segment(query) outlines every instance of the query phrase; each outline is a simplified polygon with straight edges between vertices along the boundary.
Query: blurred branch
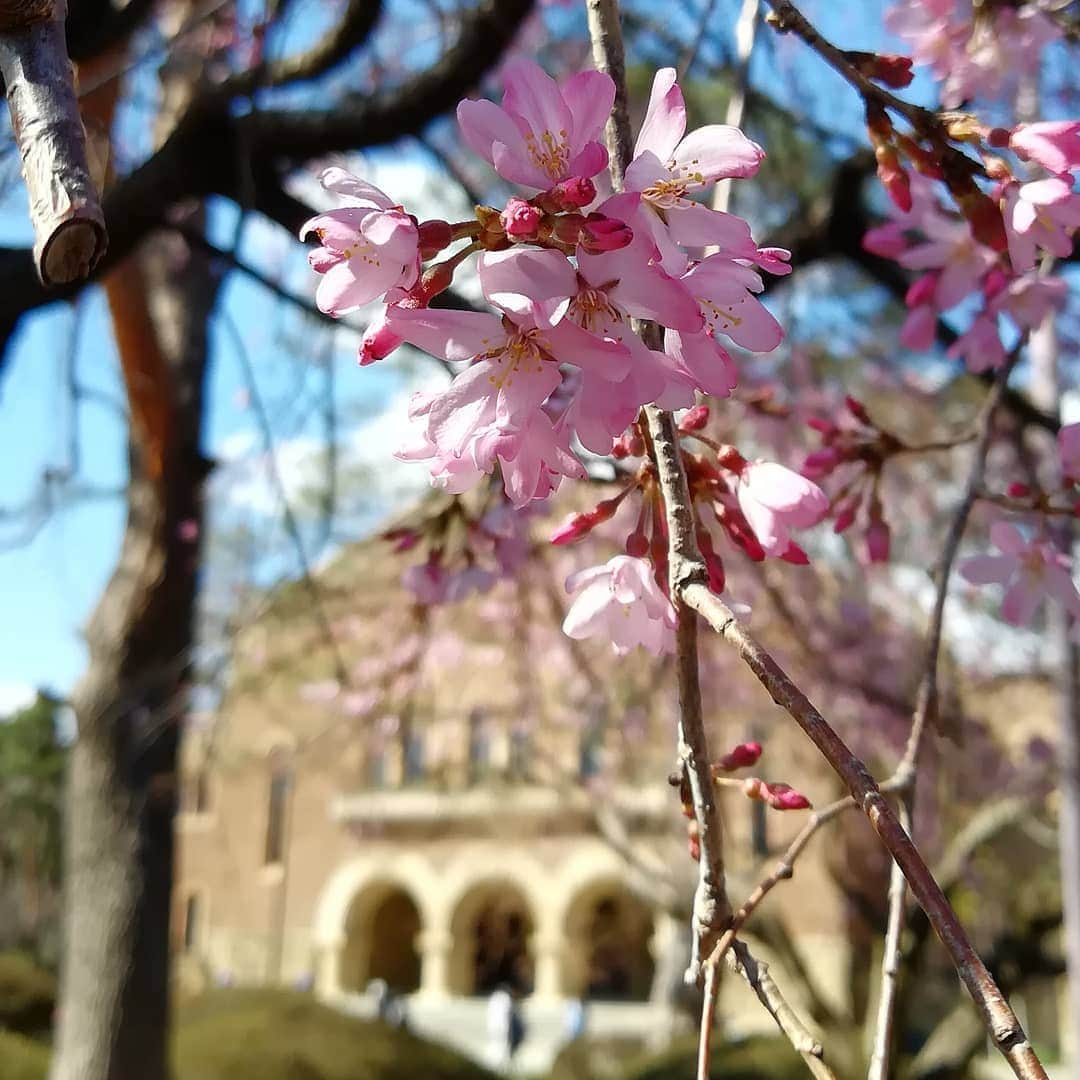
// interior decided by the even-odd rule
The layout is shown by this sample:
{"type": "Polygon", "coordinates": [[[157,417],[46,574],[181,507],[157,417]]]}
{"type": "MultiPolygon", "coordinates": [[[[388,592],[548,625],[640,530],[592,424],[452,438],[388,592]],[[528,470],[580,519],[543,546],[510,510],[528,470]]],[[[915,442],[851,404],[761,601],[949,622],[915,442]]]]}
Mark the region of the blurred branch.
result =
{"type": "Polygon", "coordinates": [[[20,153],[35,236],[33,264],[44,287],[85,280],[100,259],[107,244],[105,222],[87,160],[86,143],[64,37],[66,0],[0,0],[0,73],[6,90],[12,128],[20,153]]]}

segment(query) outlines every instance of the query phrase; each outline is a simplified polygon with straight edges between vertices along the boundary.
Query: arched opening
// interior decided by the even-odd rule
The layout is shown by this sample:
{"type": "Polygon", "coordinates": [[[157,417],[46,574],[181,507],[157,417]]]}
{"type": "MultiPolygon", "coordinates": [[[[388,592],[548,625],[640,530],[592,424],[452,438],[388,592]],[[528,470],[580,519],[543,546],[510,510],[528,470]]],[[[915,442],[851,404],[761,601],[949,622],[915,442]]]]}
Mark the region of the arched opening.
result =
{"type": "Polygon", "coordinates": [[[412,993],[420,987],[421,964],[417,943],[421,922],[419,910],[409,894],[399,887],[387,884],[367,887],[353,900],[346,921],[346,939],[341,958],[340,977],[343,990],[363,992],[372,980],[381,979],[396,993],[412,993]]]}
{"type": "Polygon", "coordinates": [[[452,919],[451,992],[460,995],[487,996],[500,987],[507,987],[518,996],[531,993],[534,975],[530,944],[534,928],[533,918],[523,894],[511,882],[491,881],[476,886],[463,897],[452,919]]]}
{"type": "Polygon", "coordinates": [[[619,882],[606,881],[587,887],[574,899],[567,917],[566,931],[568,947],[565,954],[564,988],[567,993],[602,1001],[648,1001],[654,973],[654,963],[650,948],[653,931],[653,915],[649,908],[619,882]]]}

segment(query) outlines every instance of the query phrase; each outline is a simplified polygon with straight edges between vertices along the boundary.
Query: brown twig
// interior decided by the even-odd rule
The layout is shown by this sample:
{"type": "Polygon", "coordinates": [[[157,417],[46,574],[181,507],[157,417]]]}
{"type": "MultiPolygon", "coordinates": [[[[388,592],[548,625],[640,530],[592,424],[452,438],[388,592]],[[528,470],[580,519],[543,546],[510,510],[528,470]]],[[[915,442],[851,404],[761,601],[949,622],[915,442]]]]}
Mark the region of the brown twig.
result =
{"type": "MultiPolygon", "coordinates": [[[[972,510],[983,486],[987,459],[994,432],[994,420],[1012,369],[1019,354],[1018,348],[999,371],[981,410],[977,423],[977,442],[962,497],[952,517],[938,566],[935,601],[927,636],[923,669],[911,728],[903,756],[894,775],[900,790],[900,824],[910,833],[914,806],[916,777],[920,752],[927,725],[936,720],[938,697],[938,671],[946,602],[952,569],[972,510]]],[[[887,922],[874,1042],[867,1080],[887,1080],[890,1070],[894,1023],[901,966],[901,940],[905,921],[906,888],[904,874],[895,861],[890,872],[887,922]]]]}
{"type": "Polygon", "coordinates": [[[13,132],[19,148],[35,236],[34,262],[43,285],[61,285],[86,279],[104,252],[107,240],[104,218],[87,160],[86,143],[65,42],[66,0],[1,0],[0,5],[0,75],[6,88],[13,132]]]}

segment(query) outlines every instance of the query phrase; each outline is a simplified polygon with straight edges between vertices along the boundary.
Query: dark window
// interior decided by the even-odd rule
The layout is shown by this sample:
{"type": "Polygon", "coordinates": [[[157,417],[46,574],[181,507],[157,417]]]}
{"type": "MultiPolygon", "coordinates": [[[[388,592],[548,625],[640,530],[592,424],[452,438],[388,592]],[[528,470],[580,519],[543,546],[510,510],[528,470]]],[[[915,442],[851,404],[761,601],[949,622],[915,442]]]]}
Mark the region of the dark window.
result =
{"type": "Polygon", "coordinates": [[[516,725],[511,729],[509,752],[508,770],[512,778],[520,780],[527,779],[530,771],[531,755],[531,733],[525,726],[516,725]]]}
{"type": "Polygon", "coordinates": [[[405,737],[404,754],[404,780],[408,783],[415,782],[423,778],[425,769],[424,756],[424,744],[422,734],[411,729],[405,737]]]}
{"type": "Polygon", "coordinates": [[[190,894],[187,899],[185,906],[183,940],[184,950],[189,952],[195,949],[199,942],[201,910],[200,897],[196,894],[190,894]]]}
{"type": "Polygon", "coordinates": [[[201,814],[209,812],[210,805],[209,779],[205,769],[200,769],[195,776],[193,786],[193,809],[195,813],[201,814]]]}
{"type": "Polygon", "coordinates": [[[487,773],[490,763],[490,739],[488,722],[483,713],[475,709],[469,716],[469,757],[468,761],[470,782],[474,783],[478,781],[487,773]]]}
{"type": "Polygon", "coordinates": [[[269,785],[267,823],[264,858],[265,864],[274,864],[282,861],[284,853],[285,831],[285,817],[289,787],[289,773],[284,767],[278,766],[272,772],[269,785]]]}

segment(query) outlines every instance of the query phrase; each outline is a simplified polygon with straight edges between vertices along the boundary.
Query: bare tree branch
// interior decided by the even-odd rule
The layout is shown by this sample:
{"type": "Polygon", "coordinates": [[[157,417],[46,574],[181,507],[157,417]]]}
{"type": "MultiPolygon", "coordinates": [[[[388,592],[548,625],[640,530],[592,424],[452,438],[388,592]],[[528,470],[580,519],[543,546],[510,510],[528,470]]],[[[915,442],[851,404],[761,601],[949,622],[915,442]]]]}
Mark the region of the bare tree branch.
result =
{"type": "Polygon", "coordinates": [[[14,135],[20,152],[35,237],[33,261],[43,286],[61,285],[86,279],[106,249],[105,221],[87,160],[85,134],[80,116],[64,34],[66,0],[3,0],[0,4],[0,74],[5,84],[14,135]]]}

